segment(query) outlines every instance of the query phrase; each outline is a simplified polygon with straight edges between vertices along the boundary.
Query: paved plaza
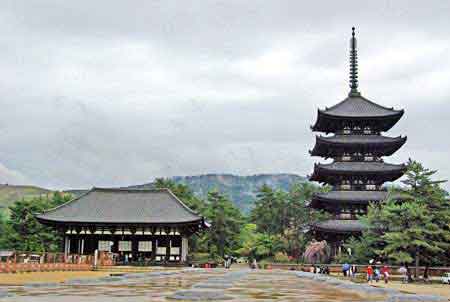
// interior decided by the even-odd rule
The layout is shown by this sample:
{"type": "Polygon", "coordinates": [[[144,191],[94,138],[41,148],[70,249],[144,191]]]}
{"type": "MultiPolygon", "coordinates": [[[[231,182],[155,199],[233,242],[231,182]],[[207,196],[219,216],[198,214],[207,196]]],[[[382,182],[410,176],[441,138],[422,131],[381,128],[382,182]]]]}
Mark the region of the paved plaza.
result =
{"type": "Polygon", "coordinates": [[[84,279],[72,279],[62,283],[52,283],[36,282],[21,286],[5,286],[0,288],[0,302],[54,302],[58,301],[73,302],[96,301],[94,302],[139,301],[226,301],[294,301],[315,302],[334,301],[338,302],[365,301],[442,301],[437,297],[427,297],[432,300],[423,300],[419,297],[409,296],[411,299],[402,298],[393,291],[389,292],[378,290],[369,291],[362,285],[352,285],[333,278],[314,276],[310,274],[290,271],[268,270],[255,270],[241,269],[229,271],[222,269],[181,269],[179,270],[128,274],[121,276],[113,276],[84,279]]]}

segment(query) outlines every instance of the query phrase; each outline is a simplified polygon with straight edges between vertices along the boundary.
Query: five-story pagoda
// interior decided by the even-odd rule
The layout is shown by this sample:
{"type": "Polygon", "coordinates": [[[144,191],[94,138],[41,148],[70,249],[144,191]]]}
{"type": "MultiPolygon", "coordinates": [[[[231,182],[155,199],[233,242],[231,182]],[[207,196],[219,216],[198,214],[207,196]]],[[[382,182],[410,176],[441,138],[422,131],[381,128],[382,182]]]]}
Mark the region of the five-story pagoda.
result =
{"type": "Polygon", "coordinates": [[[317,239],[325,239],[331,246],[333,256],[338,253],[343,240],[353,235],[358,235],[363,229],[356,216],[367,212],[367,207],[370,202],[379,202],[387,198],[388,191],[381,185],[388,181],[394,181],[402,176],[405,171],[405,165],[390,164],[384,162],[383,157],[393,155],[406,141],[406,137],[390,137],[380,134],[392,128],[402,116],[404,111],[387,108],[370,101],[362,96],[358,89],[358,77],[357,48],[354,28],[352,28],[352,36],[350,42],[350,91],[347,98],[334,106],[318,111],[316,123],[310,128],[314,131],[334,134],[330,136],[316,136],[316,143],[310,155],[334,159],[330,164],[315,164],[310,180],[332,185],[331,192],[315,194],[311,201],[311,206],[329,212],[332,218],[315,225],[314,230],[317,239]]]}

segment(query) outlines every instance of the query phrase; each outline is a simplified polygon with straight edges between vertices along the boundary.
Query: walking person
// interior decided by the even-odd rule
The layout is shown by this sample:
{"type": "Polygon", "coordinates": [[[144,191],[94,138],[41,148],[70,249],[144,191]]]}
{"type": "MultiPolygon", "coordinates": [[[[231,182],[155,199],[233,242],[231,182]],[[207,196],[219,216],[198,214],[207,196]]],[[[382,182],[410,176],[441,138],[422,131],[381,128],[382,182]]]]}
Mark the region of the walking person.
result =
{"type": "Polygon", "coordinates": [[[429,268],[428,264],[425,268],[423,275],[423,279],[425,283],[431,282],[429,276],[429,268]]]}
{"type": "Polygon", "coordinates": [[[367,275],[367,279],[368,283],[372,283],[373,277],[373,272],[374,274],[373,267],[370,265],[369,264],[366,270],[367,275]]]}
{"type": "Polygon", "coordinates": [[[252,264],[252,269],[257,269],[258,267],[258,265],[256,260],[254,257],[252,264]]]}
{"type": "Polygon", "coordinates": [[[350,269],[351,277],[354,279],[356,276],[357,270],[357,266],[354,264],[353,264],[350,269]]]}
{"type": "Polygon", "coordinates": [[[224,255],[224,265],[225,269],[229,269],[229,257],[228,255],[224,255]]]}
{"type": "Polygon", "coordinates": [[[348,274],[350,266],[348,263],[344,263],[342,266],[342,268],[343,276],[346,277],[348,276],[348,274]]]}
{"type": "Polygon", "coordinates": [[[402,276],[402,283],[408,283],[408,272],[407,268],[403,265],[398,269],[398,271],[402,276]]]}
{"type": "Polygon", "coordinates": [[[374,269],[374,277],[376,282],[380,282],[379,281],[381,278],[381,274],[379,268],[375,266],[374,269]]]}
{"type": "Polygon", "coordinates": [[[387,266],[385,265],[384,265],[381,271],[381,273],[382,273],[385,284],[387,284],[389,281],[389,270],[387,266]]]}

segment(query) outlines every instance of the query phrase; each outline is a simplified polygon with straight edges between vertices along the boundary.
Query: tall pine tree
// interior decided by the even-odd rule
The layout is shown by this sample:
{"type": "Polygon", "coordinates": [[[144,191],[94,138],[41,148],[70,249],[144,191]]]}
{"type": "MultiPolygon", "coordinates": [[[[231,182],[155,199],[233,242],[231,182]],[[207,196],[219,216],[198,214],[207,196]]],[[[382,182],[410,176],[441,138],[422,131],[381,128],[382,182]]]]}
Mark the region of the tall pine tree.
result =
{"type": "Polygon", "coordinates": [[[207,243],[210,255],[217,255],[222,257],[226,254],[230,254],[238,247],[240,228],[244,225],[242,216],[238,208],[235,207],[232,202],[223,195],[216,191],[208,192],[207,206],[205,214],[211,226],[207,233],[205,234],[204,239],[207,243]]]}
{"type": "Polygon", "coordinates": [[[372,248],[382,257],[391,259],[398,263],[421,265],[443,264],[449,261],[447,251],[450,247],[450,205],[446,193],[440,186],[441,181],[431,180],[436,172],[425,168],[418,162],[409,160],[406,178],[403,182],[405,187],[397,190],[396,194],[390,194],[388,199],[379,205],[373,205],[369,207],[367,218],[362,220],[370,227],[363,236],[362,241],[372,237],[372,248]],[[374,234],[380,235],[375,239],[374,234]]]}

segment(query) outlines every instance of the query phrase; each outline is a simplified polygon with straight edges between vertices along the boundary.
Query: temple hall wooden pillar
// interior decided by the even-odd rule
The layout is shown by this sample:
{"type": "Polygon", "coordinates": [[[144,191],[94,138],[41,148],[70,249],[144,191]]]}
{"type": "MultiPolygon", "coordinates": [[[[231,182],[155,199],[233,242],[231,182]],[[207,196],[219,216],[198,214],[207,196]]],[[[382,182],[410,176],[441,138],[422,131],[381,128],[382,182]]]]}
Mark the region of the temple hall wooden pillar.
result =
{"type": "Polygon", "coordinates": [[[157,240],[154,234],[151,238],[152,246],[151,261],[154,262],[156,258],[157,248],[158,248],[157,245],[157,240]]]}
{"type": "Polygon", "coordinates": [[[181,243],[181,262],[185,262],[187,261],[188,249],[188,238],[186,236],[182,236],[181,243]]]}

